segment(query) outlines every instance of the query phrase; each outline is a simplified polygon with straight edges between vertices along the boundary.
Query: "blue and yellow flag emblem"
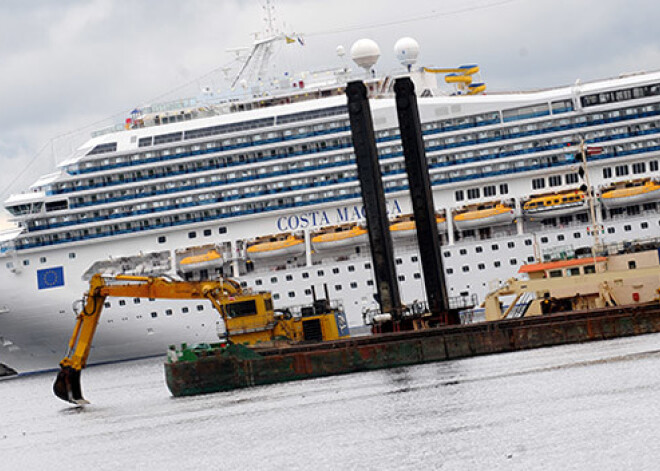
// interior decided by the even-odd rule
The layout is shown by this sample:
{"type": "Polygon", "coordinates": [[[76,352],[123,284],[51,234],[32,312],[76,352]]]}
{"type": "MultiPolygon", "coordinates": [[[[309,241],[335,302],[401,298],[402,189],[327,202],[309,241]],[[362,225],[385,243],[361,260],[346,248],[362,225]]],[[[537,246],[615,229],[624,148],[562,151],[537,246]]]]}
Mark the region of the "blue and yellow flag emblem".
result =
{"type": "Polygon", "coordinates": [[[37,272],[38,290],[64,286],[63,266],[44,269],[38,270],[37,272]]]}

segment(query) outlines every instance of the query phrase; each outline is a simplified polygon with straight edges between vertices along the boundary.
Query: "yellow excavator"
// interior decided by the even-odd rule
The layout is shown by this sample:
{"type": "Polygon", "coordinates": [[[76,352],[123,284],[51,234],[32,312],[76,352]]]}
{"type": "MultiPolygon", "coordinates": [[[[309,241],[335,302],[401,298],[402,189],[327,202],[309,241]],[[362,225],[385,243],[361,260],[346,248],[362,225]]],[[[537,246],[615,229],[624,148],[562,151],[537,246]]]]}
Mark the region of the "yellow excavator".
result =
{"type": "Polygon", "coordinates": [[[220,314],[224,322],[228,342],[254,346],[273,346],[283,343],[288,344],[308,341],[312,342],[336,340],[349,337],[349,332],[344,311],[331,307],[329,300],[314,300],[313,305],[301,309],[301,316],[295,317],[288,311],[275,311],[270,293],[243,289],[237,281],[229,279],[202,281],[177,281],[164,277],[150,277],[125,275],[107,276],[96,274],[92,278],[68,345],[67,354],[60,363],[60,369],[53,387],[55,395],[65,401],[78,405],[89,404],[83,397],[80,382],[81,371],[86,365],[100,316],[107,297],[120,297],[162,299],[208,299],[220,314]]]}

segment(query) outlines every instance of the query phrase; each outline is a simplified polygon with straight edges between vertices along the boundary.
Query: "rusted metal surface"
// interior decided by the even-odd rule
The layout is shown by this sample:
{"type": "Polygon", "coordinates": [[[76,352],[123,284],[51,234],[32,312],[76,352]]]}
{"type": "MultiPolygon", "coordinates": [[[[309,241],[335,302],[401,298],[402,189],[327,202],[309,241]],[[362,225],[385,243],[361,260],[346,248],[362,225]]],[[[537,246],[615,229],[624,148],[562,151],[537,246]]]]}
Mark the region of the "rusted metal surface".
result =
{"type": "Polygon", "coordinates": [[[412,332],[386,334],[325,343],[264,350],[257,354],[250,351],[246,356],[220,349],[200,353],[197,359],[165,364],[167,384],[173,396],[185,396],[302,379],[410,365],[488,354],[507,352],[572,343],[603,340],[619,337],[660,332],[660,306],[656,304],[624,307],[475,324],[466,326],[449,326],[412,332]]]}

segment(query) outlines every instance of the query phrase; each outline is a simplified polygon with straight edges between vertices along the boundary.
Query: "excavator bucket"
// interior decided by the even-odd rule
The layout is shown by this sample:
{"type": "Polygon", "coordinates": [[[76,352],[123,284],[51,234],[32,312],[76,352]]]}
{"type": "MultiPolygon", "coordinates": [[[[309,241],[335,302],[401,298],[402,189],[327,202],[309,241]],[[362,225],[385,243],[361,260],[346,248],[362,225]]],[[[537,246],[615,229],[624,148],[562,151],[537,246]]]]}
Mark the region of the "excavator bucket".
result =
{"type": "Polygon", "coordinates": [[[62,366],[53,386],[53,391],[56,396],[64,401],[79,405],[89,404],[89,402],[83,398],[80,382],[81,371],[70,367],[62,366]]]}

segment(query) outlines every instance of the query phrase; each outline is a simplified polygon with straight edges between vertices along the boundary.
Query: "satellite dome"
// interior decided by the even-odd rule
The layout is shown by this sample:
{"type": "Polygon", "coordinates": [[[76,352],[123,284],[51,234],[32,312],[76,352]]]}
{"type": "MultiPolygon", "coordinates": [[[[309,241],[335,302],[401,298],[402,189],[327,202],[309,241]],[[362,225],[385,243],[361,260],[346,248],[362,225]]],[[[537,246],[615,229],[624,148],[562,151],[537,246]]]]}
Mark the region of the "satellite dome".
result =
{"type": "Polygon", "coordinates": [[[336,53],[339,57],[343,57],[345,54],[345,50],[343,46],[342,45],[338,45],[336,49],[336,53]]]}
{"type": "Polygon", "coordinates": [[[353,44],[350,51],[352,60],[360,67],[368,71],[376,63],[380,56],[380,51],[379,47],[375,41],[368,39],[360,39],[353,44]]]}
{"type": "Polygon", "coordinates": [[[404,37],[397,41],[394,47],[394,51],[395,55],[401,64],[410,69],[410,68],[417,60],[420,48],[416,40],[409,37],[404,37]]]}

